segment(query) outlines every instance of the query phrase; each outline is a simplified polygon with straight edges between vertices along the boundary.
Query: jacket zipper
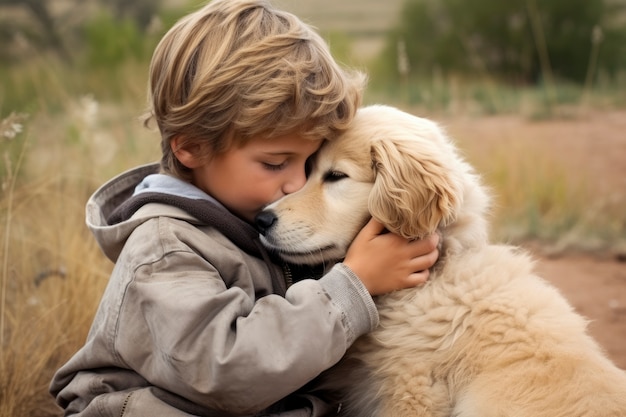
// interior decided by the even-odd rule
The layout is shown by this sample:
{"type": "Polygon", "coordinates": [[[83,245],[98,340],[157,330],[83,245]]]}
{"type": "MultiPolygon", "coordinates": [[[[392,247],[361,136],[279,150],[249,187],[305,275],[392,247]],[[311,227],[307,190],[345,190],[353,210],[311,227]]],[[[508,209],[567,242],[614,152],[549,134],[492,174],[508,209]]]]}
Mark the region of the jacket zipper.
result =
{"type": "Polygon", "coordinates": [[[293,283],[293,278],[292,274],[291,269],[288,264],[284,263],[283,264],[283,270],[286,286],[288,289],[293,283]]]}

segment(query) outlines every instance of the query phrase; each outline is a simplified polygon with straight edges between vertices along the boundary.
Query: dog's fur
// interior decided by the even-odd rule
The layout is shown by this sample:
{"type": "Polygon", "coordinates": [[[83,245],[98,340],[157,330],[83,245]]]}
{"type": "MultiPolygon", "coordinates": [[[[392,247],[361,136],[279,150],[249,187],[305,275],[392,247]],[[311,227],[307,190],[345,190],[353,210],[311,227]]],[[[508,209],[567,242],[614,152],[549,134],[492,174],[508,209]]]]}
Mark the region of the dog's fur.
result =
{"type": "Polygon", "coordinates": [[[344,415],[359,417],[374,416],[403,417],[412,416],[457,417],[626,417],[626,373],[612,364],[586,330],[586,320],[579,316],[555,288],[533,273],[533,261],[517,247],[489,244],[486,216],[489,200],[488,193],[471,167],[460,156],[455,146],[435,123],[383,105],[360,109],[352,127],[339,138],[321,147],[305,187],[269,206],[265,215],[275,215],[274,223],[264,233],[264,243],[288,261],[301,264],[332,263],[342,258],[352,239],[372,214],[391,231],[412,239],[440,231],[443,243],[441,254],[428,283],[420,288],[397,291],[376,299],[380,314],[380,327],[356,341],[341,362],[326,374],[326,383],[341,395],[344,415]]]}

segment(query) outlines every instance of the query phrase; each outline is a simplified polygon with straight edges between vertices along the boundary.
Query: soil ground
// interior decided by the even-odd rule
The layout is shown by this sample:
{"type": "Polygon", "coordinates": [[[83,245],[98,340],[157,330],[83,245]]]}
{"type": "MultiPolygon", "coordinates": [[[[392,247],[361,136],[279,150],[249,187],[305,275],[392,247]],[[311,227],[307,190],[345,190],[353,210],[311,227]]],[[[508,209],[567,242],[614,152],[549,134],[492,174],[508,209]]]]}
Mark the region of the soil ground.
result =
{"type": "Polygon", "coordinates": [[[613,259],[601,259],[588,255],[575,255],[571,254],[552,259],[543,257],[538,260],[537,271],[561,290],[578,312],[590,319],[589,331],[606,351],[610,358],[621,368],[626,370],[626,263],[613,259]]]}
{"type": "MultiPolygon", "coordinates": [[[[626,111],[598,111],[571,119],[557,119],[532,122],[520,116],[504,116],[456,119],[445,120],[448,129],[455,138],[461,135],[469,140],[479,140],[486,145],[495,141],[513,141],[522,139],[530,142],[538,150],[555,153],[573,173],[582,174],[600,194],[626,202],[626,111]]],[[[560,289],[576,310],[590,320],[589,330],[615,363],[626,370],[626,257],[623,248],[611,253],[561,253],[557,256],[548,256],[543,248],[529,244],[529,249],[536,255],[538,272],[560,289]]]]}

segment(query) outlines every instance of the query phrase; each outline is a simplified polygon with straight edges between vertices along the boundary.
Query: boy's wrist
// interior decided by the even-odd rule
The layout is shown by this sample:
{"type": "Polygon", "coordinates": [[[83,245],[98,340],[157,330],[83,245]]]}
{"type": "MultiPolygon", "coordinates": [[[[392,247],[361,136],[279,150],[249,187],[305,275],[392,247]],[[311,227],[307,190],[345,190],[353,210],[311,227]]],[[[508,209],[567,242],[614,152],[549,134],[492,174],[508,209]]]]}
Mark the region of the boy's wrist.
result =
{"type": "Polygon", "coordinates": [[[346,334],[348,345],[350,345],[360,336],[374,329],[378,324],[379,318],[376,306],[372,298],[367,289],[355,273],[346,265],[342,263],[338,263],[331,270],[331,271],[319,280],[320,283],[333,302],[342,312],[344,325],[346,326],[346,334]]]}

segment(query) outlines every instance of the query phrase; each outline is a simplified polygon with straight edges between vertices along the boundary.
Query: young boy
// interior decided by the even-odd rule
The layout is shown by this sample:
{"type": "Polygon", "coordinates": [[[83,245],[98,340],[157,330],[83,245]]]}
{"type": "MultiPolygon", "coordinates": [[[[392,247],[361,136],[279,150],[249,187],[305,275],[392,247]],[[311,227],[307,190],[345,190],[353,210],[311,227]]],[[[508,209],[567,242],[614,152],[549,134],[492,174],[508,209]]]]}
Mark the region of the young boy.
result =
{"type": "Polygon", "coordinates": [[[382,231],[382,226],[372,220],[357,237],[344,260],[318,279],[289,280],[287,269],[260,245],[253,218],[264,206],[303,187],[308,162],[325,140],[332,140],[352,119],[360,100],[363,77],[340,70],[318,35],[292,15],[274,9],[264,0],[216,0],[179,21],[165,36],[156,49],[150,69],[151,114],[161,131],[163,157],[160,165],[143,166],[118,176],[95,192],[87,204],[87,222],[106,255],[116,263],[85,345],[55,374],[50,389],[67,415],[94,416],[331,416],[337,408],[302,387],[338,361],[356,338],[376,327],[379,318],[371,296],[424,283],[437,256],[437,238],[411,242],[382,231]]]}

